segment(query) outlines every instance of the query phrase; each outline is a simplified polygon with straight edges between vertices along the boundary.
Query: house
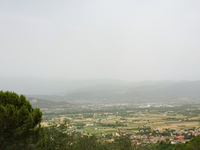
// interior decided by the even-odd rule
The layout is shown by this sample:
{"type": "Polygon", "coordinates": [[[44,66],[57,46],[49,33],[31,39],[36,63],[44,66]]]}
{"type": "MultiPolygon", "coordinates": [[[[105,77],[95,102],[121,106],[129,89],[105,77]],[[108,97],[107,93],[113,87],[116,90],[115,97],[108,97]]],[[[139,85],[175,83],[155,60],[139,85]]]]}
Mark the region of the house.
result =
{"type": "Polygon", "coordinates": [[[160,138],[159,141],[165,141],[163,142],[167,141],[163,138],[160,138]]]}
{"type": "Polygon", "coordinates": [[[93,126],[95,124],[86,124],[86,126],[93,126]]]}
{"type": "Polygon", "coordinates": [[[115,136],[120,136],[120,134],[119,133],[115,133],[115,136]]]}
{"type": "Polygon", "coordinates": [[[178,136],[177,135],[176,140],[184,140],[184,136],[178,136]]]}
{"type": "Polygon", "coordinates": [[[190,134],[191,133],[195,132],[193,130],[189,130],[190,134]]]}
{"type": "Polygon", "coordinates": [[[142,141],[145,143],[149,143],[149,139],[143,139],[142,141]]]}
{"type": "Polygon", "coordinates": [[[176,144],[176,142],[172,141],[171,140],[171,144],[176,144]]]}
{"type": "Polygon", "coordinates": [[[133,140],[131,141],[133,145],[137,145],[138,140],[133,140]]]}
{"type": "Polygon", "coordinates": [[[135,135],[131,135],[130,138],[133,139],[135,138],[135,135]]]}
{"type": "Polygon", "coordinates": [[[144,132],[144,130],[140,130],[140,132],[144,132]]]}
{"type": "Polygon", "coordinates": [[[150,139],[150,142],[155,143],[158,141],[158,138],[154,138],[150,139]]]}
{"type": "Polygon", "coordinates": [[[137,142],[137,145],[140,145],[141,143],[142,142],[137,142]]]}
{"type": "Polygon", "coordinates": [[[163,130],[159,130],[160,133],[163,133],[163,130]]]}
{"type": "Polygon", "coordinates": [[[135,135],[134,138],[136,138],[140,139],[141,137],[141,135],[135,135]]]}
{"type": "Polygon", "coordinates": [[[154,127],[149,127],[153,130],[154,130],[154,127]]]}
{"type": "Polygon", "coordinates": [[[154,139],[150,139],[150,142],[155,142],[155,140],[154,139]]]}
{"type": "Polygon", "coordinates": [[[142,139],[146,139],[147,138],[147,134],[146,136],[145,134],[141,136],[142,139]]]}

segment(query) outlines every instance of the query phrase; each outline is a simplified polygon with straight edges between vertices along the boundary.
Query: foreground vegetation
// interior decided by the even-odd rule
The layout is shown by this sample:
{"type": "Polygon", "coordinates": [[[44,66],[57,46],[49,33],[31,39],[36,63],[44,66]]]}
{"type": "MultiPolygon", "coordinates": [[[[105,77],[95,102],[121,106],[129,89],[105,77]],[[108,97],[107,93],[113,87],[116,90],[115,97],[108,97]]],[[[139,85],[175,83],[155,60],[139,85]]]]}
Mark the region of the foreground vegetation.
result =
{"type": "Polygon", "coordinates": [[[164,128],[169,127],[161,134],[167,134],[175,128],[183,128],[194,129],[198,127],[199,125],[199,109],[190,105],[173,108],[159,108],[155,109],[149,108],[131,108],[133,107],[114,108],[109,111],[103,110],[94,110],[90,111],[88,110],[83,113],[72,113],[67,115],[63,115],[64,111],[58,114],[46,114],[43,117],[44,122],[46,121],[46,126],[41,126],[42,116],[42,112],[37,108],[34,109],[24,96],[18,96],[16,93],[0,91],[0,149],[11,150],[20,149],[34,149],[54,150],[56,149],[65,150],[69,149],[74,150],[139,150],[159,150],[163,149],[174,150],[190,150],[200,149],[200,136],[195,137],[193,136],[187,138],[192,139],[184,144],[180,143],[172,144],[170,140],[162,141],[158,141],[155,143],[146,142],[139,145],[134,143],[130,136],[133,132],[135,135],[144,134],[155,133],[155,136],[158,136],[159,132],[150,128],[159,126],[164,128]],[[176,127],[172,125],[176,123],[176,127]],[[171,125],[172,129],[168,129],[171,125]],[[193,123],[188,125],[188,122],[193,123]],[[117,136],[113,135],[114,132],[117,136]],[[194,124],[196,121],[198,124],[194,124]]]}

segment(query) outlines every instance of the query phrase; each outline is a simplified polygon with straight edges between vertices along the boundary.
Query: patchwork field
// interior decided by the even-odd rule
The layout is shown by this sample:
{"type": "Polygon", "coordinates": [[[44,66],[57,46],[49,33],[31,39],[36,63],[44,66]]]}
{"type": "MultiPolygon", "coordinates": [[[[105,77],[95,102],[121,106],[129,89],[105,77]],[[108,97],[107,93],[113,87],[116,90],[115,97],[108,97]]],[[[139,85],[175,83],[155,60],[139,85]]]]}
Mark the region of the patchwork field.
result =
{"type": "Polygon", "coordinates": [[[147,127],[151,127],[155,130],[162,130],[166,129],[166,128],[175,130],[178,129],[185,129],[196,128],[200,127],[200,126],[199,122],[200,118],[199,116],[187,116],[177,112],[173,111],[160,112],[155,110],[147,110],[143,109],[141,112],[141,110],[137,111],[128,111],[124,110],[119,113],[114,112],[112,113],[108,112],[100,113],[95,113],[73,114],[55,115],[49,116],[48,120],[43,120],[42,125],[46,126],[50,123],[56,122],[57,123],[62,123],[62,122],[67,120],[68,122],[73,128],[77,132],[93,134],[100,135],[98,134],[111,133],[115,133],[119,130],[126,133],[131,134],[139,132],[139,128],[147,127]]]}

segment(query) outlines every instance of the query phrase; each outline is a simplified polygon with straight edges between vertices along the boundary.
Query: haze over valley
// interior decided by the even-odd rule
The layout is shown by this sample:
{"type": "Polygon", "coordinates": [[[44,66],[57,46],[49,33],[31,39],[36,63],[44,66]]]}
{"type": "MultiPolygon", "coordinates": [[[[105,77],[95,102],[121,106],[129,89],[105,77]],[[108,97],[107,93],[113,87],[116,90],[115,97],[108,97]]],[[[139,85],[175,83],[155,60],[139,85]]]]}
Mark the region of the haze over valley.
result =
{"type": "Polygon", "coordinates": [[[190,150],[200,149],[200,42],[200,0],[194,0],[189,1],[183,0],[166,0],[162,1],[154,0],[147,0],[133,1],[127,0],[119,1],[113,0],[105,1],[81,0],[34,1],[20,0],[22,1],[10,0],[0,2],[0,149],[10,150],[21,149],[35,150],[39,149],[50,150],[54,149],[71,150],[91,150],[95,149],[104,150],[115,150],[119,149],[136,150],[158,150],[162,149],[175,150],[185,149],[190,150]]]}

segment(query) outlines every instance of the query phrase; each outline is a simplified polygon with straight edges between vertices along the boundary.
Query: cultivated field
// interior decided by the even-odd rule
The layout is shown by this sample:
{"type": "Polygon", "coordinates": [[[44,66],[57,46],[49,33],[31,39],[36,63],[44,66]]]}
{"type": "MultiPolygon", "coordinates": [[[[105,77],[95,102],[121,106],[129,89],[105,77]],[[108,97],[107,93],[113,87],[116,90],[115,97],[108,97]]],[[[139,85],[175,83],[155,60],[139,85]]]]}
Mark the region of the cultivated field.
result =
{"type": "Polygon", "coordinates": [[[197,114],[197,116],[191,116],[183,115],[183,113],[176,113],[179,111],[174,111],[170,110],[161,112],[160,109],[156,110],[152,108],[153,109],[138,109],[133,111],[127,110],[121,110],[118,114],[118,112],[109,112],[94,113],[72,114],[53,115],[49,116],[49,118],[45,120],[43,120],[42,125],[46,126],[50,123],[56,122],[57,123],[62,123],[62,122],[67,120],[68,122],[73,128],[77,132],[79,132],[100,135],[98,134],[111,133],[115,133],[119,130],[128,134],[131,134],[139,132],[139,128],[148,127],[154,128],[152,129],[155,130],[163,130],[167,128],[172,130],[181,129],[190,129],[195,127],[196,128],[200,127],[200,126],[199,122],[200,118],[197,114]]]}

